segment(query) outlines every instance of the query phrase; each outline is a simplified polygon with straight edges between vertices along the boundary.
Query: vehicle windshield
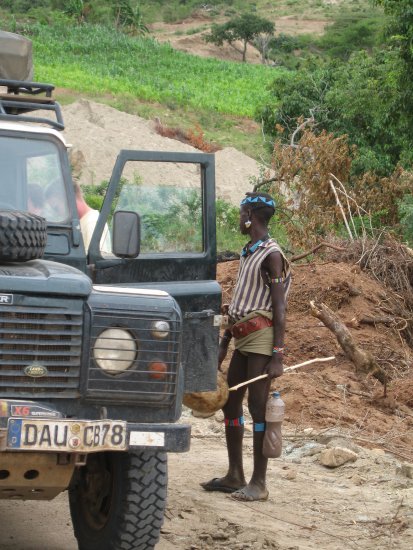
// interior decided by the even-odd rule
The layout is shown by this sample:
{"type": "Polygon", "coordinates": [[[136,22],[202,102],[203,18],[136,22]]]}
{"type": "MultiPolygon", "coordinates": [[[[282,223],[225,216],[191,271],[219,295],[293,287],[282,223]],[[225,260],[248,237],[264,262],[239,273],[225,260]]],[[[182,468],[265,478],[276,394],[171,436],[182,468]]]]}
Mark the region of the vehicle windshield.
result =
{"type": "Polygon", "coordinates": [[[54,142],[43,139],[29,139],[21,137],[0,136],[0,210],[16,210],[27,211],[45,217],[50,223],[66,223],[69,219],[69,210],[62,172],[58,147],[54,142]]]}

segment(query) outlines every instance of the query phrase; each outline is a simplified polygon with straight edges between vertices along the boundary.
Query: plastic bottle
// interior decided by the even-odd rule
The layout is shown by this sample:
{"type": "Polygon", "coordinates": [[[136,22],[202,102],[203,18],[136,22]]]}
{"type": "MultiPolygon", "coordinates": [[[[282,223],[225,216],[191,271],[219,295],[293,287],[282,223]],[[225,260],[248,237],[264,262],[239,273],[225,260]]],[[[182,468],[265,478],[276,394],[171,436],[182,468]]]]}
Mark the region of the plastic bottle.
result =
{"type": "Polygon", "coordinates": [[[281,429],[283,418],[284,420],[285,405],[278,392],[273,392],[269,397],[267,402],[265,414],[266,426],[263,444],[263,455],[267,458],[278,458],[282,452],[282,436],[281,429]]]}

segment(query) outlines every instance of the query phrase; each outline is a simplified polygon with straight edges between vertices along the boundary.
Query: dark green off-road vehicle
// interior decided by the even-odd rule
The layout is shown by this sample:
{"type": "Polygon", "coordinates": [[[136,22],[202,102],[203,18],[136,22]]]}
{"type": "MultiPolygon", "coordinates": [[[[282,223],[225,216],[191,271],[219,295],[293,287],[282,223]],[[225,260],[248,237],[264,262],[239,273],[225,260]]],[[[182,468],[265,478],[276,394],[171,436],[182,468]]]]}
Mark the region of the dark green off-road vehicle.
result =
{"type": "Polygon", "coordinates": [[[0,499],[51,499],[68,488],[73,527],[81,550],[152,549],[158,541],[167,497],[167,453],[188,451],[191,427],[179,423],[183,393],[215,389],[220,299],[220,286],[215,282],[216,268],[214,161],[213,155],[122,150],[118,156],[88,251],[84,248],[75,199],[67,146],[61,134],[63,122],[59,106],[52,97],[53,86],[9,79],[0,81],[0,317],[0,499]]]}

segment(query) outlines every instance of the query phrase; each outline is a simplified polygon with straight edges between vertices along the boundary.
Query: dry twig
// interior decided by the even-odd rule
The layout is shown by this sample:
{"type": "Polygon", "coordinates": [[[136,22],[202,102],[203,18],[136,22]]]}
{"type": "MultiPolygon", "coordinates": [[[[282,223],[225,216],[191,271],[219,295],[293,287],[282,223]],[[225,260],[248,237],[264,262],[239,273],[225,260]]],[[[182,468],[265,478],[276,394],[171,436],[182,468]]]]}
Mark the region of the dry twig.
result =
{"type": "Polygon", "coordinates": [[[334,245],[325,241],[321,241],[320,243],[315,246],[311,249],[301,254],[294,256],[292,256],[289,260],[290,262],[294,262],[302,259],[309,255],[313,254],[319,250],[320,248],[325,247],[333,249],[337,251],[346,251],[346,248],[340,247],[336,245],[334,245]]]}

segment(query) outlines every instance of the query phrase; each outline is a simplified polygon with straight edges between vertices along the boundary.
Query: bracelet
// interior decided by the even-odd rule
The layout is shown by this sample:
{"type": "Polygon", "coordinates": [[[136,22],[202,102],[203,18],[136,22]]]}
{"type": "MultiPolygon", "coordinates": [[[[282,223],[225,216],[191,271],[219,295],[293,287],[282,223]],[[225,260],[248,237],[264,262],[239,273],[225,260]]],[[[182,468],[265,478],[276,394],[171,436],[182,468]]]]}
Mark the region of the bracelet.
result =
{"type": "Polygon", "coordinates": [[[274,354],[283,354],[285,348],[283,347],[278,347],[274,346],[272,352],[274,354]]]}
{"type": "Polygon", "coordinates": [[[274,284],[284,283],[284,278],[282,277],[273,277],[275,278],[271,278],[271,283],[274,284]]]}

